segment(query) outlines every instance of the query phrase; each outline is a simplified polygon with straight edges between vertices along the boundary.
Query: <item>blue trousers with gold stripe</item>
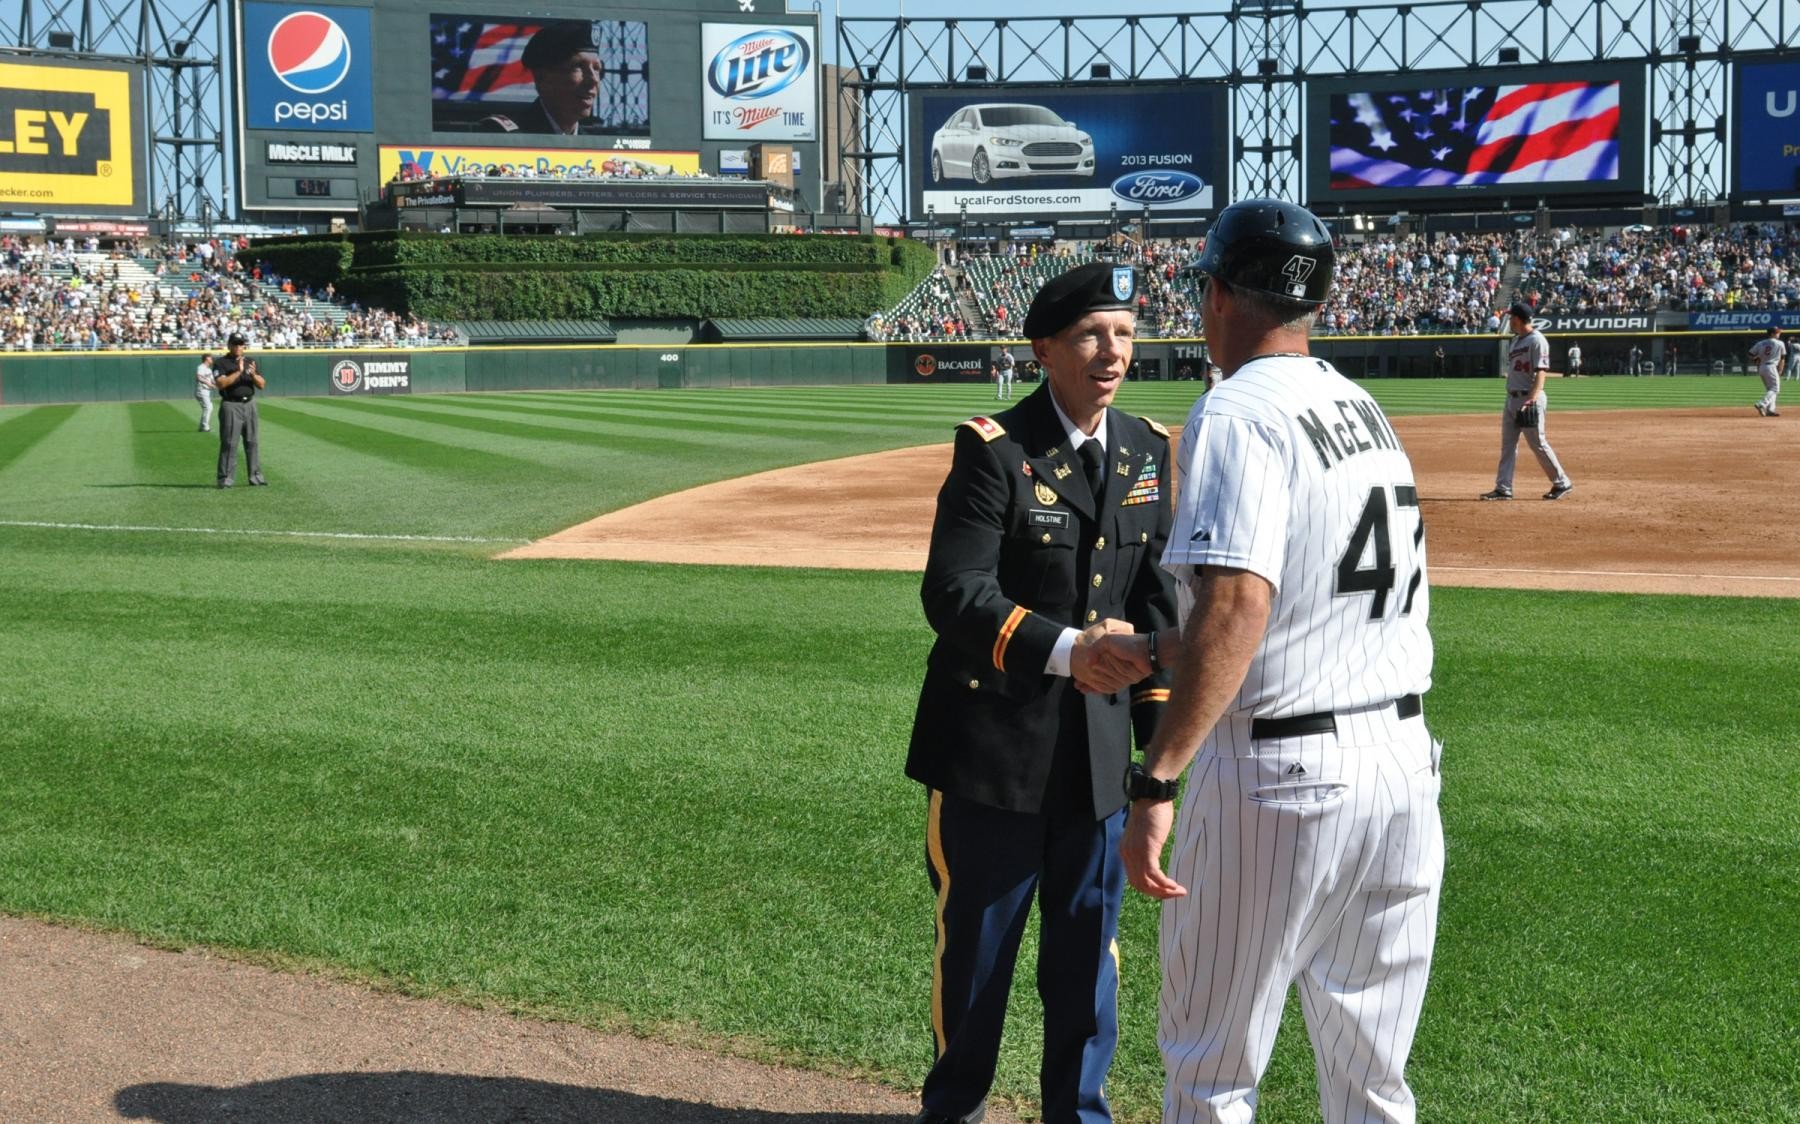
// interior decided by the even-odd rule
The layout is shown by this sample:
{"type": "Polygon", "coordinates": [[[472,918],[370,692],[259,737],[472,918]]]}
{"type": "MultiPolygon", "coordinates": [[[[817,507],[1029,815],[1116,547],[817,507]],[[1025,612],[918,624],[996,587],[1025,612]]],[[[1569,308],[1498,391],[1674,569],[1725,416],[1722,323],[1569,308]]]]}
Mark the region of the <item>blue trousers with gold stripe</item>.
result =
{"type": "Polygon", "coordinates": [[[1123,809],[1103,821],[1008,812],[935,791],[928,793],[927,868],[937,898],[932,1011],[937,1057],[923,1087],[924,1108],[955,1117],[972,1111],[986,1096],[994,1076],[1015,961],[1034,893],[1041,909],[1037,986],[1046,1012],[1040,1082],[1046,1124],[1102,1124],[1112,1119],[1103,1088],[1117,1042],[1118,920],[1125,875],[1118,851],[1125,815],[1123,809]]]}

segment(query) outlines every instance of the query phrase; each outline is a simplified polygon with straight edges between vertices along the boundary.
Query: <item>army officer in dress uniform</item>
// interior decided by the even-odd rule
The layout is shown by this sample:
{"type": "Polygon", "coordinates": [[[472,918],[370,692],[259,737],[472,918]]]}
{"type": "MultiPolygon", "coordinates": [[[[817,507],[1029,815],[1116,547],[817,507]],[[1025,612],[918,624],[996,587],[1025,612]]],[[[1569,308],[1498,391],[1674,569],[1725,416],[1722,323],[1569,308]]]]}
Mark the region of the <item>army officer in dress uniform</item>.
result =
{"type": "Polygon", "coordinates": [[[1117,927],[1123,880],[1119,847],[1127,803],[1122,784],[1134,733],[1146,745],[1168,691],[1166,672],[1131,686],[1136,674],[1104,662],[1093,642],[1110,621],[1147,632],[1176,622],[1175,587],[1159,563],[1171,525],[1168,433],[1159,424],[1108,408],[1131,360],[1137,278],[1132,268],[1101,263],[1075,268],[1042,286],[1023,325],[1047,377],[1034,393],[1007,412],[963,422],[956,432],[953,463],[939,496],[921,599],[936,636],[918,705],[906,772],[928,789],[927,856],[937,924],[931,1008],[937,1058],[924,1084],[919,1124],[981,1120],[993,1077],[1016,954],[1034,893],[1040,906],[1039,989],[1045,1009],[1042,1100],[1048,1124],[1092,1124],[1112,1119],[1102,1088],[1116,1045],[1117,927]]]}
{"type": "Polygon", "coordinates": [[[520,60],[532,74],[538,98],[516,114],[493,114],[477,122],[477,131],[533,134],[592,135],[602,132],[602,124],[592,116],[604,69],[598,54],[592,21],[565,20],[544,25],[530,38],[520,60]]]}

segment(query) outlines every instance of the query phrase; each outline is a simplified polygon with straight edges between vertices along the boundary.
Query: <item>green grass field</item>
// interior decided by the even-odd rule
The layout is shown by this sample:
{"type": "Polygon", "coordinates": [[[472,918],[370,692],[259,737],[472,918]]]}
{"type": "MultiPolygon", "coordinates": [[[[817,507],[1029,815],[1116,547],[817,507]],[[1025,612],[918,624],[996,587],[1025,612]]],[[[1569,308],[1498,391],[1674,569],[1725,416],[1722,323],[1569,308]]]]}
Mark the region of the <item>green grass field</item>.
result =
{"type": "MultiPolygon", "coordinates": [[[[923,874],[923,796],[899,773],[928,635],[910,575],[488,560],[501,547],[657,494],[778,465],[947,439],[954,421],[993,406],[982,386],[277,400],[263,405],[268,489],[211,489],[212,443],[187,402],[0,410],[0,910],[119,930],[169,944],[203,944],[386,984],[917,1084],[927,1064],[931,897],[923,874]],[[210,533],[206,530],[433,536],[446,541],[210,533]],[[21,523],[189,529],[96,532],[21,523]]],[[[1438,589],[1433,600],[1439,671],[1426,713],[1447,746],[1444,809],[1450,851],[1439,954],[1411,1072],[1430,1121],[1772,1121],[1800,1119],[1800,759],[1794,706],[1800,602],[1438,589]]],[[[1123,1119],[1156,1118],[1156,908],[1133,896],[1124,919],[1123,1042],[1112,1085],[1123,1119]]],[[[1745,405],[1754,379],[1588,380],[1553,386],[1554,409],[1745,405]]],[[[1265,1086],[1263,1121],[1317,1121],[1310,1055],[1294,1006],[1265,1086]]],[[[1394,414],[1496,410],[1495,383],[1373,383],[1394,414]]],[[[1000,1087],[1029,1100],[1035,1085],[1036,1015],[1029,959],[1022,967],[1000,1087]]],[[[1119,405],[1175,423],[1191,404],[1192,386],[1127,386],[1119,405]]]]}

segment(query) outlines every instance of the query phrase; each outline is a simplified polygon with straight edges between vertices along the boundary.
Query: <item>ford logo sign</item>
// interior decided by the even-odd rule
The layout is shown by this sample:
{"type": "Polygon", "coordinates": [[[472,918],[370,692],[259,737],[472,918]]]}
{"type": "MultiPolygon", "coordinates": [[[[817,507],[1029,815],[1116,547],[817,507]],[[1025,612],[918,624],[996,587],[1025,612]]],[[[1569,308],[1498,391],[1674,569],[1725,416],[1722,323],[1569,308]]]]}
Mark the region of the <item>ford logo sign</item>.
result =
{"type": "Polygon", "coordinates": [[[774,95],[804,75],[810,61],[810,50],[805,40],[789,31],[777,28],[764,28],[742,35],[717,52],[707,67],[707,83],[720,96],[733,99],[760,99],[774,95]]]}
{"type": "Polygon", "coordinates": [[[1160,204],[1177,202],[1197,196],[1206,186],[1198,176],[1185,172],[1168,170],[1134,172],[1120,177],[1111,184],[1111,192],[1120,199],[1139,204],[1160,204]]]}

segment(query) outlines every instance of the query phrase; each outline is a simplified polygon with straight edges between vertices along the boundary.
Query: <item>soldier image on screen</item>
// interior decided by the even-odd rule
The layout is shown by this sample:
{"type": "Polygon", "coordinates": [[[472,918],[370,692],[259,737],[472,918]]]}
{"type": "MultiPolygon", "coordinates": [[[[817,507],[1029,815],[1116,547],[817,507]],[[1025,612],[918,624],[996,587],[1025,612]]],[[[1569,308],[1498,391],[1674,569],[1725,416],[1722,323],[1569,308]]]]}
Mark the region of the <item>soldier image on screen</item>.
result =
{"type": "Polygon", "coordinates": [[[515,115],[497,113],[481,119],[476,128],[484,132],[575,135],[595,135],[603,132],[603,124],[594,117],[594,108],[605,69],[600,59],[593,24],[589,21],[570,20],[546,24],[530,38],[520,60],[532,74],[538,98],[515,115]]]}

